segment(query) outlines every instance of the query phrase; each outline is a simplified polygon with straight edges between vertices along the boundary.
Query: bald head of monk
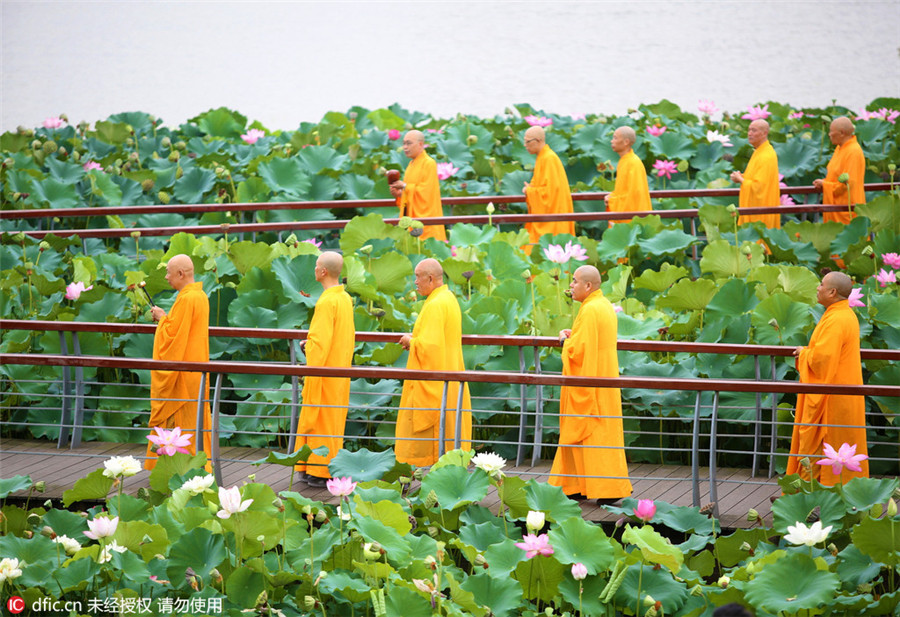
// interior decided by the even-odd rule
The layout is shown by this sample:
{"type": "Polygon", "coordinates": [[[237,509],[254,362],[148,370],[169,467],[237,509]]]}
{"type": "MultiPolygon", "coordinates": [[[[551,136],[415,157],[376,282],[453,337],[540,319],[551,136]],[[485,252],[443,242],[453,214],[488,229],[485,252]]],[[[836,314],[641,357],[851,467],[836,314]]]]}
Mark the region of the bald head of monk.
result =
{"type": "Polygon", "coordinates": [[[750,123],[747,134],[749,143],[756,149],[768,139],[769,129],[769,125],[767,121],[762,119],[757,119],[750,123]]]}
{"type": "Polygon", "coordinates": [[[623,126],[616,129],[613,134],[611,141],[611,147],[620,157],[632,150],[634,144],[636,140],[636,134],[633,128],[627,126],[623,126]]]}
{"type": "Polygon", "coordinates": [[[178,254],[169,259],[166,266],[166,281],[177,291],[183,289],[186,285],[194,283],[194,267],[190,257],[184,254],[178,254]]]}
{"type": "Polygon", "coordinates": [[[427,297],[436,289],[443,285],[443,270],[441,264],[436,259],[428,258],[419,262],[415,268],[415,284],[417,292],[422,296],[427,297]]]}
{"type": "Polygon", "coordinates": [[[601,277],[599,272],[596,267],[588,265],[577,268],[573,276],[573,280],[570,287],[574,301],[583,302],[590,294],[599,289],[601,282],[601,277]]]}
{"type": "Polygon", "coordinates": [[[531,154],[538,154],[545,144],[546,137],[544,129],[539,126],[533,126],[525,131],[524,138],[524,144],[527,150],[531,154]]]}
{"type": "Polygon", "coordinates": [[[322,284],[325,289],[338,284],[343,265],[343,258],[341,254],[333,251],[324,251],[317,259],[315,267],[315,279],[322,284]]]}
{"type": "Polygon", "coordinates": [[[847,142],[854,134],[855,128],[851,120],[847,116],[842,116],[834,119],[831,123],[829,133],[829,137],[833,145],[840,146],[847,142]]]}
{"type": "Polygon", "coordinates": [[[848,299],[852,291],[853,285],[852,279],[846,273],[834,271],[825,275],[817,288],[817,301],[827,308],[829,306],[839,301],[848,299]]]}
{"type": "Polygon", "coordinates": [[[425,150],[425,138],[423,132],[416,130],[409,130],[404,136],[402,144],[404,153],[409,159],[414,159],[425,150]]]}

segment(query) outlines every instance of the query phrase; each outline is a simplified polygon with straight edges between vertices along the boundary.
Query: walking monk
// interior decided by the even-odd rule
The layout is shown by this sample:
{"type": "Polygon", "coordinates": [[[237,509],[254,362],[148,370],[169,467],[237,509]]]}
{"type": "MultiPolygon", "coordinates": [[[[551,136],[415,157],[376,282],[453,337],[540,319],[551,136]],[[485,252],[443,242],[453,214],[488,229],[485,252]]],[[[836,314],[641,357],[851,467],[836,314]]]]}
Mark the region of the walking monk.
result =
{"type": "MultiPolygon", "coordinates": [[[[461,339],[461,314],[458,302],[443,281],[442,267],[437,260],[429,258],[421,261],[415,268],[415,283],[418,294],[426,297],[411,334],[403,335],[399,341],[402,347],[409,351],[407,370],[465,371],[461,339]]],[[[403,387],[397,421],[395,450],[397,461],[425,467],[435,463],[439,456],[440,412],[445,382],[406,380],[403,387]]],[[[447,386],[445,437],[445,450],[454,449],[454,438],[459,434],[462,449],[471,449],[472,424],[471,419],[471,402],[467,384],[463,384],[461,427],[456,426],[456,410],[458,405],[460,383],[451,381],[447,386]]]]}
{"type": "MultiPolygon", "coordinates": [[[[307,444],[312,450],[324,445],[329,451],[323,456],[312,454],[306,463],[298,463],[294,468],[304,474],[300,477],[311,487],[324,487],[330,475],[327,466],[342,447],[350,392],[350,379],[305,376],[302,394],[303,402],[297,428],[296,450],[307,444]]],[[[351,367],[355,344],[355,333],[352,300],[339,282],[344,260],[338,252],[325,251],[318,257],[315,267],[315,278],[323,287],[324,291],[317,301],[304,348],[308,366],[351,367]]]]}
{"type": "MultiPolygon", "coordinates": [[[[624,444],[620,388],[562,387],[560,397],[560,430],[559,445],[551,468],[549,484],[561,487],[566,495],[582,495],[601,504],[611,503],[631,494],[632,486],[629,480],[624,444]]],[[[563,367],[563,375],[590,377],[619,377],[617,350],[617,319],[615,310],[600,290],[601,276],[594,266],[581,266],[575,272],[570,287],[573,299],[582,303],[571,329],[561,331],[563,367]]]]}
{"type": "Polygon", "coordinates": [[[741,185],[739,197],[739,207],[742,211],[738,221],[739,225],[756,221],[762,222],[769,228],[781,228],[780,214],[769,214],[749,215],[743,213],[743,209],[747,208],[780,206],[779,176],[777,154],[768,140],[769,123],[762,119],[752,121],[748,128],[748,141],[755,149],[744,172],[734,171],[730,176],[732,181],[741,185]]]}
{"type": "MultiPolygon", "coordinates": [[[[813,181],[814,187],[823,190],[823,204],[848,204],[848,196],[847,185],[839,179],[846,172],[849,182],[849,204],[854,205],[865,204],[864,178],[866,165],[865,157],[854,133],[855,128],[849,118],[841,116],[832,121],[829,132],[829,138],[836,148],[827,168],[826,179],[817,179],[813,181]]],[[[822,215],[825,222],[833,221],[848,224],[856,214],[846,209],[838,212],[827,212],[822,215]]]]}
{"type": "MultiPolygon", "coordinates": [[[[604,199],[607,205],[607,211],[614,212],[623,212],[646,211],[652,210],[646,171],[642,161],[633,151],[633,146],[636,140],[635,131],[630,127],[624,126],[615,129],[611,142],[611,147],[619,156],[619,162],[616,171],[615,186],[613,192],[606,195],[604,199]]],[[[609,225],[617,223],[627,222],[631,219],[608,220],[609,225]]]]}
{"type": "MultiPolygon", "coordinates": [[[[827,308],[816,327],[807,347],[798,347],[794,352],[801,383],[862,385],[862,376],[859,337],[859,322],[848,301],[853,283],[849,276],[841,272],[830,272],[824,276],[817,290],[817,301],[827,308]]],[[[810,476],[800,464],[800,458],[822,456],[825,442],[836,450],[845,443],[856,448],[855,454],[867,455],[865,420],[865,402],[863,396],[819,394],[799,394],[797,400],[790,456],[787,467],[787,474],[799,473],[801,477],[808,480],[810,476]]],[[[868,477],[868,460],[860,462],[861,471],[855,472],[844,469],[840,475],[835,475],[830,465],[812,465],[813,476],[823,485],[832,486],[839,482],[845,483],[854,477],[868,477]]]]}
{"type": "MultiPolygon", "coordinates": [[[[523,193],[525,194],[529,214],[556,214],[573,212],[573,203],[566,173],[558,156],[545,142],[545,133],[542,127],[532,126],[524,133],[524,145],[529,153],[537,155],[532,180],[524,183],[523,193]]],[[[526,227],[532,243],[537,243],[542,235],[575,234],[574,221],[561,221],[526,223],[526,227]]],[[[528,255],[531,251],[531,245],[524,249],[528,255]]]]}
{"type": "MultiPolygon", "coordinates": [[[[166,266],[166,281],[179,293],[168,314],[158,306],[151,306],[151,316],[158,323],[154,339],[153,359],[166,361],[209,362],[209,303],[201,282],[195,282],[193,263],[188,255],[181,254],[171,257],[166,266]]],[[[204,392],[200,393],[201,373],[167,370],[152,370],[151,375],[151,415],[148,424],[150,428],[181,428],[183,433],[190,433],[193,438],[188,448],[192,454],[196,453],[197,429],[196,420],[199,395],[203,395],[203,448],[209,458],[211,450],[210,430],[211,424],[208,381],[204,392]]],[[[154,469],[157,454],[151,450],[152,442],[148,447],[145,469],[154,469]]]]}
{"type": "MultiPolygon", "coordinates": [[[[406,169],[403,180],[390,184],[390,191],[398,203],[400,217],[406,216],[414,218],[443,216],[441,202],[439,181],[436,162],[425,152],[425,142],[423,133],[417,130],[411,130],[405,134],[402,145],[404,153],[411,160],[406,169]]],[[[444,225],[426,225],[421,239],[432,237],[446,242],[446,234],[444,225]]]]}

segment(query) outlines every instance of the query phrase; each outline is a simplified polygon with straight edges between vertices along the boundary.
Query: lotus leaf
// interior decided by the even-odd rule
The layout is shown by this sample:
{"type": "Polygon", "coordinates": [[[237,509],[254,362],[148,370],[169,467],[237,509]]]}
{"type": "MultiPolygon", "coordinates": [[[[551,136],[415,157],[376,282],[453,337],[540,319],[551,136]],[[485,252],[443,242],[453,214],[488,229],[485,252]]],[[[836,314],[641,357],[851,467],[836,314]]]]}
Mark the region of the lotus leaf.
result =
{"type": "MultiPolygon", "coordinates": [[[[475,524],[465,524],[461,526],[459,533],[460,540],[483,552],[491,546],[507,539],[502,523],[495,517],[492,521],[475,524]]],[[[522,532],[519,527],[510,527],[514,540],[520,540],[522,532]]],[[[461,523],[468,510],[460,517],[461,523]]]]}
{"type": "Polygon", "coordinates": [[[657,137],[648,137],[647,141],[653,154],[657,156],[661,156],[671,160],[683,159],[688,160],[696,154],[697,149],[693,144],[692,140],[686,136],[673,132],[667,132],[657,137]]]}
{"type": "Polygon", "coordinates": [[[313,307],[322,291],[322,285],[316,281],[314,271],[317,258],[313,255],[300,255],[290,260],[286,257],[282,257],[272,260],[271,265],[272,271],[277,277],[288,300],[295,302],[307,307],[313,307]]]}
{"type": "Polygon", "coordinates": [[[801,493],[790,495],[784,495],[775,501],[772,506],[772,510],[774,517],[773,527],[781,533],[787,533],[787,527],[795,525],[798,521],[806,524],[807,518],[815,508],[819,507],[819,519],[824,527],[834,525],[839,529],[841,520],[847,511],[846,505],[836,494],[826,491],[816,491],[812,493],[801,493]]]}
{"type": "Polygon", "coordinates": [[[523,590],[525,599],[536,599],[549,603],[557,593],[559,584],[564,580],[566,568],[555,559],[551,557],[537,556],[519,563],[515,570],[514,575],[523,590]]]}
{"type": "Polygon", "coordinates": [[[5,479],[0,479],[0,499],[5,499],[9,494],[27,489],[33,485],[30,476],[15,475],[11,478],[5,479]]]}
{"type": "Polygon", "coordinates": [[[700,261],[701,270],[712,274],[717,278],[725,278],[734,277],[743,278],[751,269],[762,265],[764,252],[761,246],[754,243],[750,244],[746,243],[742,246],[735,246],[724,240],[717,240],[709,243],[703,251],[703,255],[700,261]]]}
{"type": "Polygon", "coordinates": [[[777,560],[758,572],[754,579],[748,582],[745,587],[745,597],[756,606],[777,613],[781,611],[796,612],[805,609],[815,609],[830,602],[834,597],[840,583],[838,576],[826,569],[819,569],[818,564],[807,555],[800,553],[795,553],[777,560]]]}
{"type": "Polygon", "coordinates": [[[196,528],[189,531],[173,542],[169,551],[169,565],[167,569],[167,578],[178,588],[184,587],[187,582],[185,576],[186,569],[191,568],[201,579],[207,579],[211,570],[218,567],[228,556],[223,535],[215,534],[204,528],[196,528]]]}
{"type": "Polygon", "coordinates": [[[623,542],[636,545],[640,549],[644,560],[662,565],[669,569],[674,575],[682,568],[684,558],[682,553],[649,525],[645,525],[639,528],[626,524],[622,537],[623,542]]]}
{"type": "Polygon", "coordinates": [[[751,321],[754,328],[754,339],[758,344],[769,345],[782,345],[795,346],[804,344],[808,341],[805,332],[809,330],[814,323],[807,304],[795,301],[783,293],[777,292],[761,302],[753,311],[751,321]]]}
{"type": "Polygon", "coordinates": [[[174,193],[176,198],[182,203],[188,204],[203,203],[204,195],[213,189],[216,181],[215,177],[215,173],[211,170],[195,166],[185,172],[183,176],[175,181],[174,193]]]}
{"type": "Polygon", "coordinates": [[[619,259],[627,256],[632,247],[636,244],[640,231],[639,227],[629,223],[627,224],[618,224],[604,232],[601,242],[597,245],[597,251],[598,259],[604,262],[615,262],[619,259]]]}
{"type": "Polygon", "coordinates": [[[581,563],[586,566],[589,574],[596,574],[607,570],[612,564],[614,560],[614,550],[602,528],[587,523],[579,515],[560,522],[550,530],[549,535],[551,545],[554,549],[554,558],[563,564],[581,563]]]}
{"type": "Polygon", "coordinates": [[[885,230],[893,231],[894,234],[900,234],[900,215],[898,215],[898,200],[900,200],[895,193],[888,193],[876,197],[866,204],[862,204],[856,207],[857,214],[867,218],[871,221],[872,226],[871,231],[878,232],[885,230]]]}
{"type": "Polygon", "coordinates": [[[386,607],[385,617],[432,617],[433,613],[430,602],[419,592],[415,591],[409,587],[405,587],[398,585],[391,589],[390,594],[386,594],[386,607]]]}
{"type": "Polygon", "coordinates": [[[705,310],[717,291],[717,287],[714,281],[707,279],[688,280],[682,279],[671,286],[665,296],[657,299],[656,306],[660,308],[671,308],[679,311],[688,310],[705,310]]]}
{"type": "Polygon", "coordinates": [[[664,263],[661,267],[659,271],[649,270],[643,271],[639,276],[634,279],[634,287],[637,288],[649,289],[656,292],[662,292],[666,290],[675,282],[688,275],[688,270],[682,267],[664,263]]]}
{"type": "Polygon", "coordinates": [[[872,316],[875,321],[889,325],[893,325],[900,324],[900,302],[897,297],[892,294],[875,294],[871,296],[871,308],[874,309],[872,316]]]}
{"type": "Polygon", "coordinates": [[[837,236],[831,244],[830,248],[831,254],[844,255],[850,247],[857,244],[866,237],[869,232],[869,221],[867,218],[858,216],[853,219],[850,224],[844,226],[843,229],[837,236]]]}
{"type": "Polygon", "coordinates": [[[31,183],[30,191],[30,195],[27,199],[27,203],[37,208],[45,207],[56,208],[69,208],[78,206],[80,203],[75,186],[52,178],[47,178],[41,181],[36,180],[31,183]]]}
{"type": "Polygon", "coordinates": [[[368,542],[377,542],[387,552],[384,556],[387,561],[395,565],[405,565],[409,562],[410,548],[406,540],[393,528],[388,526],[377,520],[361,516],[356,516],[349,521],[348,525],[358,531],[368,542]]]}
{"type": "Polygon", "coordinates": [[[859,551],[876,561],[893,567],[900,563],[900,521],[896,516],[877,519],[866,516],[860,523],[851,530],[851,539],[859,551]]]}
{"type": "Polygon", "coordinates": [[[487,475],[483,473],[469,473],[462,467],[451,465],[430,471],[423,480],[421,485],[420,494],[424,496],[433,491],[437,497],[439,506],[443,510],[454,510],[460,507],[481,501],[487,494],[489,486],[489,480],[487,475]]]}
{"type": "Polygon", "coordinates": [[[580,508],[578,504],[567,497],[562,491],[561,487],[540,483],[529,483],[525,488],[525,493],[527,504],[530,510],[544,512],[550,521],[561,522],[580,515],[580,508]]]}
{"type": "Polygon", "coordinates": [[[514,580],[507,578],[497,578],[485,573],[480,573],[466,578],[461,584],[462,589],[472,593],[475,601],[482,606],[489,607],[492,615],[499,617],[505,617],[518,614],[518,610],[523,596],[521,585],[514,580]]]}
{"type": "Polygon", "coordinates": [[[669,573],[661,569],[655,569],[643,563],[628,566],[621,584],[614,596],[613,605],[624,607],[634,607],[640,596],[641,608],[647,595],[662,603],[668,614],[677,614],[688,598],[688,592],[685,586],[675,582],[669,573]]]}
{"type": "Polygon", "coordinates": [[[215,109],[211,109],[189,120],[188,122],[195,123],[201,131],[208,135],[216,137],[236,138],[240,135],[247,123],[247,118],[239,113],[223,107],[215,109]]]}

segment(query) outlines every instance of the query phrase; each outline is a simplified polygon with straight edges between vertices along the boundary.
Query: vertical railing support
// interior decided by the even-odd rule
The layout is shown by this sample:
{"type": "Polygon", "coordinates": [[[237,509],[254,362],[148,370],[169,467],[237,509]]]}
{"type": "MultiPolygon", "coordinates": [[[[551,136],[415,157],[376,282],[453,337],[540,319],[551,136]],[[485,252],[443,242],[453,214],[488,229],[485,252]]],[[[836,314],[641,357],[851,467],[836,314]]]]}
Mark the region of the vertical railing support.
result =
{"type": "MultiPolygon", "coordinates": [[[[756,413],[755,418],[753,447],[751,469],[751,475],[756,477],[758,470],[758,460],[761,444],[761,431],[762,415],[761,402],[762,394],[758,391],[755,395],[756,413]]],[[[755,378],[758,383],[761,379],[760,364],[758,355],[754,356],[755,372],[755,378]]]]}
{"type": "Polygon", "coordinates": [[[716,459],[717,453],[717,417],[719,402],[719,393],[717,390],[714,395],[711,419],[710,436],[709,486],[710,501],[713,505],[713,514],[717,519],[719,516],[719,511],[717,501],[716,459]]]}
{"type": "MultiPolygon", "coordinates": [[[[532,466],[535,466],[540,459],[542,446],[542,437],[543,421],[542,404],[543,406],[542,396],[543,392],[542,385],[536,385],[535,408],[535,424],[534,447],[532,458],[532,466]]],[[[535,346],[534,353],[535,374],[541,375],[540,352],[540,348],[535,346]]]]}
{"type": "MultiPolygon", "coordinates": [[[[462,408],[464,398],[465,384],[460,382],[458,391],[455,420],[454,449],[461,449],[461,440],[462,408]]],[[[470,448],[471,446],[471,442],[469,442],[470,448]]]]}
{"type": "Polygon", "coordinates": [[[439,425],[438,436],[439,440],[438,449],[438,454],[440,458],[445,452],[446,426],[447,405],[449,382],[444,381],[441,405],[439,416],[439,425]]]}
{"type": "MultiPolygon", "coordinates": [[[[299,376],[293,375],[291,379],[291,413],[289,429],[290,431],[289,436],[287,453],[294,453],[298,428],[299,410],[299,376]]],[[[290,338],[289,342],[290,360],[291,367],[297,365],[297,355],[295,345],[298,342],[290,338]]]]}
{"type": "Polygon", "coordinates": [[[204,445],[205,441],[203,437],[206,431],[204,419],[204,411],[207,400],[206,394],[207,386],[207,372],[202,372],[197,400],[195,442],[197,452],[204,450],[204,445]]]}
{"type": "MultiPolygon", "coordinates": [[[[527,385],[521,383],[520,388],[520,405],[519,424],[518,439],[516,461],[516,466],[521,466],[524,455],[525,440],[527,429],[527,385]]],[[[520,371],[521,375],[525,373],[526,369],[524,353],[524,346],[518,348],[520,371]]]]}
{"type": "MultiPolygon", "coordinates": [[[[72,423],[70,410],[72,401],[72,393],[71,372],[69,366],[62,366],[62,385],[61,410],[58,441],[57,448],[62,448],[68,440],[72,423]]],[[[62,355],[68,355],[68,348],[64,331],[59,331],[60,349],[62,355]]]]}
{"type": "MultiPolygon", "coordinates": [[[[777,408],[777,398],[773,393],[772,398],[772,404],[771,409],[772,413],[770,435],[770,451],[768,477],[771,478],[774,474],[775,459],[777,435],[777,423],[778,419],[777,408]]],[[[775,361],[775,356],[770,356],[771,364],[771,378],[774,382],[777,376],[775,361]]]]}
{"type": "Polygon", "coordinates": [[[217,373],[212,404],[211,431],[211,459],[217,486],[223,486],[222,472],[220,462],[219,427],[219,418],[223,377],[223,373],[217,373]]]}
{"type": "MultiPolygon", "coordinates": [[[[81,442],[84,422],[84,397],[85,393],[84,372],[83,367],[78,366],[74,368],[75,382],[75,395],[73,419],[71,447],[73,449],[79,447],[81,442]]],[[[80,342],[77,331],[72,333],[73,351],[73,355],[78,356],[82,355],[80,348],[80,342]]]]}
{"type": "Polygon", "coordinates": [[[693,423],[691,457],[691,463],[692,495],[694,507],[700,507],[699,480],[699,453],[700,431],[700,416],[702,392],[698,391],[696,395],[693,423]]]}

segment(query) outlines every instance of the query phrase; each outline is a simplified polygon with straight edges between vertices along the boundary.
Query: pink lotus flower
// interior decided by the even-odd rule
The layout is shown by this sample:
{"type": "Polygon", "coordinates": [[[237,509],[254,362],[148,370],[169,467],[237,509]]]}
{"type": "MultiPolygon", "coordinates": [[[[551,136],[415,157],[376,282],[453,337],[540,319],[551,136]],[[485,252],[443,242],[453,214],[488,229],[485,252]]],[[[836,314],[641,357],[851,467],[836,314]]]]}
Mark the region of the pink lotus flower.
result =
{"type": "Polygon", "coordinates": [[[43,125],[44,128],[53,129],[61,128],[65,125],[65,121],[59,117],[49,117],[44,120],[43,125]]]}
{"type": "Polygon", "coordinates": [[[83,292],[91,290],[93,287],[92,285],[85,287],[84,283],[80,281],[74,282],[66,286],[65,298],[69,300],[77,300],[83,292]]]}
{"type": "Polygon", "coordinates": [[[893,110],[886,108],[882,108],[878,110],[870,112],[863,109],[857,117],[857,120],[862,120],[881,119],[893,124],[895,123],[897,118],[900,117],[900,111],[893,110]]]}
{"type": "Polygon", "coordinates": [[[302,241],[313,245],[317,248],[319,248],[322,246],[322,242],[315,239],[316,238],[313,238],[304,240],[302,241]]]}
{"type": "Polygon", "coordinates": [[[148,440],[157,445],[157,455],[173,455],[178,452],[189,454],[187,447],[191,445],[190,441],[193,435],[188,433],[182,435],[180,426],[169,430],[159,427],[154,427],[155,435],[152,434],[147,436],[148,440]]]}
{"type": "Polygon", "coordinates": [[[869,458],[863,454],[856,455],[857,445],[842,444],[837,452],[829,443],[824,443],[823,449],[825,457],[823,459],[816,461],[816,464],[823,465],[831,465],[833,474],[840,475],[843,467],[851,471],[858,472],[862,470],[859,463],[869,458]]]}
{"type": "Polygon", "coordinates": [[[711,115],[717,111],[718,109],[715,103],[711,100],[706,100],[702,99],[698,101],[698,110],[703,114],[707,115],[711,115]]]}
{"type": "Polygon", "coordinates": [[[457,247],[451,245],[451,256],[453,257],[457,257],[457,247]]]}
{"type": "Polygon", "coordinates": [[[586,119],[586,114],[577,114],[579,115],[572,116],[572,120],[575,121],[585,121],[586,119]]]}
{"type": "Polygon", "coordinates": [[[444,133],[443,129],[434,129],[430,128],[425,130],[427,131],[425,132],[436,134],[442,134],[444,133]]]}
{"type": "Polygon", "coordinates": [[[869,120],[875,118],[876,120],[880,116],[875,112],[870,112],[864,109],[863,108],[857,116],[856,121],[864,121],[869,120]]]}
{"type": "Polygon", "coordinates": [[[666,126],[653,125],[647,127],[647,133],[653,136],[659,136],[666,132],[667,128],[666,126]]]}
{"type": "Polygon", "coordinates": [[[884,112],[883,119],[889,123],[894,124],[899,116],[900,118],[900,111],[883,109],[882,111],[884,112]]]}
{"type": "Polygon", "coordinates": [[[573,259],[580,261],[584,261],[588,259],[586,251],[581,245],[573,244],[570,240],[564,247],[554,244],[550,244],[547,249],[543,249],[544,255],[549,261],[560,264],[564,264],[573,259]]]}
{"type": "Polygon", "coordinates": [[[880,256],[885,265],[896,269],[900,269],[900,255],[893,253],[885,253],[880,256]]]}
{"type": "Polygon", "coordinates": [[[795,203],[791,196],[787,194],[781,194],[780,197],[780,205],[786,206],[787,205],[795,205],[795,203]]]}
{"type": "Polygon", "coordinates": [[[242,500],[240,490],[236,485],[231,488],[227,489],[220,487],[218,492],[221,509],[216,515],[222,519],[227,519],[233,514],[245,511],[252,503],[254,499],[242,500]]]}
{"type": "Polygon", "coordinates": [[[394,140],[400,139],[401,135],[400,131],[396,129],[390,129],[388,132],[389,139],[394,140]]]}
{"type": "Polygon", "coordinates": [[[647,499],[641,499],[638,503],[638,507],[633,510],[635,516],[645,522],[649,522],[655,516],[656,508],[654,501],[647,499]]]}
{"type": "Polygon", "coordinates": [[[879,272],[875,277],[881,287],[886,287],[888,283],[896,283],[897,281],[895,272],[893,270],[889,271],[882,268],[879,272]]]}
{"type": "Polygon", "coordinates": [[[548,534],[542,534],[538,535],[530,534],[526,534],[523,538],[522,542],[515,543],[515,546],[526,551],[526,558],[529,559],[534,557],[539,554],[544,556],[548,556],[554,554],[554,550],[549,543],[549,538],[548,534]]]}
{"type": "Polygon", "coordinates": [[[624,311],[624,310],[620,305],[616,304],[613,305],[613,306],[615,313],[619,313],[624,311]]]}
{"type": "Polygon", "coordinates": [[[748,112],[742,116],[743,119],[747,119],[753,121],[759,119],[764,119],[768,118],[772,114],[768,110],[768,104],[761,106],[749,107],[748,112]]]}
{"type": "Polygon", "coordinates": [[[457,173],[459,169],[449,162],[443,162],[441,163],[437,163],[437,174],[440,180],[445,180],[451,177],[457,173]]]}
{"type": "Polygon", "coordinates": [[[119,520],[118,516],[111,519],[107,516],[99,516],[88,522],[89,531],[83,532],[86,537],[96,540],[104,537],[108,537],[115,534],[119,520]]]}
{"type": "Polygon", "coordinates": [[[83,168],[85,171],[98,170],[102,170],[103,169],[102,165],[94,161],[88,161],[84,163],[83,168]]]}
{"type": "Polygon", "coordinates": [[[801,111],[796,111],[798,112],[793,112],[789,113],[788,118],[791,119],[800,119],[804,117],[804,113],[801,111]]]}
{"type": "Polygon", "coordinates": [[[586,566],[582,563],[576,563],[572,565],[571,572],[573,579],[577,580],[581,580],[585,579],[588,573],[586,566]]]}
{"type": "Polygon", "coordinates": [[[867,306],[861,301],[865,295],[862,292],[861,288],[854,288],[848,298],[848,305],[851,307],[863,307],[867,306]]]}
{"type": "Polygon", "coordinates": [[[265,131],[258,129],[249,129],[246,134],[241,135],[241,137],[246,143],[251,145],[256,143],[259,139],[265,136],[265,131]]]}
{"type": "Polygon", "coordinates": [[[729,135],[722,134],[717,131],[710,130],[706,132],[706,137],[709,143],[719,142],[725,147],[732,147],[733,145],[730,141],[729,135]]]}
{"type": "Polygon", "coordinates": [[[542,116],[529,115],[524,117],[524,119],[529,125],[533,126],[537,126],[544,127],[552,125],[553,123],[552,119],[542,116]]]}
{"type": "Polygon", "coordinates": [[[357,483],[352,481],[351,477],[332,478],[326,482],[326,486],[329,492],[334,496],[342,497],[350,495],[355,490],[357,483]]]}
{"type": "Polygon", "coordinates": [[[677,173],[677,165],[674,161],[656,160],[653,165],[653,167],[657,172],[658,177],[664,176],[670,180],[673,173],[677,173]]]}

